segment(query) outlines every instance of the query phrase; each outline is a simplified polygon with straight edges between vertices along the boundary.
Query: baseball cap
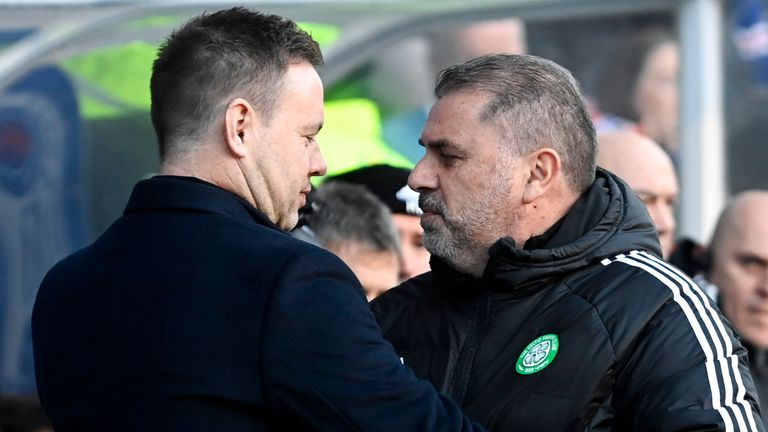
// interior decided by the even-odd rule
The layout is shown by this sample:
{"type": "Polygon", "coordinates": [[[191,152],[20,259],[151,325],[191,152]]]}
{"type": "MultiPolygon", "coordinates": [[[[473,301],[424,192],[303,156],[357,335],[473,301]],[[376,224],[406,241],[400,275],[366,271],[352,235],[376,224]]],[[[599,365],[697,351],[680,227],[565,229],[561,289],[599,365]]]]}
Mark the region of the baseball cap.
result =
{"type": "Polygon", "coordinates": [[[418,205],[419,193],[410,188],[407,183],[410,169],[383,164],[363,167],[327,178],[325,182],[341,181],[365,186],[396,214],[404,214],[416,216],[420,216],[422,212],[418,205]]]}

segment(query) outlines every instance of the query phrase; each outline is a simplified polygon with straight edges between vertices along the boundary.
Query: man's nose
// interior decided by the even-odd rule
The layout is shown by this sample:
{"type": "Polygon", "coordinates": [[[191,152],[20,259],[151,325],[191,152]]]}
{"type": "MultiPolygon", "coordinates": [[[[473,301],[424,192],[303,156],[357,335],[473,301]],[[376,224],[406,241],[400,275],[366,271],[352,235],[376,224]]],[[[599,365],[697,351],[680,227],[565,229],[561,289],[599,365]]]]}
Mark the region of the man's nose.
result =
{"type": "Polygon", "coordinates": [[[670,232],[674,232],[676,225],[676,220],[674,214],[674,209],[666,203],[658,203],[650,206],[649,211],[651,217],[658,232],[663,233],[670,232]]]}
{"type": "Polygon", "coordinates": [[[408,184],[413,190],[420,192],[426,190],[428,191],[437,189],[439,185],[437,177],[428,160],[428,156],[424,156],[416,165],[409,175],[408,184]]]}
{"type": "Polygon", "coordinates": [[[763,299],[768,299],[768,265],[762,266],[758,281],[757,280],[758,286],[758,291],[760,295],[763,299]]]}
{"type": "Polygon", "coordinates": [[[327,164],[325,159],[318,145],[316,143],[314,146],[314,152],[310,156],[310,176],[324,176],[327,172],[327,164]]]}

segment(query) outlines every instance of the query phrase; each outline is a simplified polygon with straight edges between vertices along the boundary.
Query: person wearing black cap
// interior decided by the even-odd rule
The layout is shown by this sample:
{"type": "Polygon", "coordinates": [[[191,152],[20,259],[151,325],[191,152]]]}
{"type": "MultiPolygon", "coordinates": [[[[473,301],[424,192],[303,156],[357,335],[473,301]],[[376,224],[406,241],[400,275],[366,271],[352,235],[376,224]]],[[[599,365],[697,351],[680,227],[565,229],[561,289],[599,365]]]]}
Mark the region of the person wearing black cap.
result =
{"type": "Polygon", "coordinates": [[[325,183],[337,181],[363,185],[389,207],[400,238],[402,254],[400,276],[402,281],[430,270],[429,264],[430,256],[423,243],[423,230],[420,224],[420,217],[422,212],[418,205],[419,194],[408,186],[409,169],[382,164],[360,168],[328,178],[325,183]]]}

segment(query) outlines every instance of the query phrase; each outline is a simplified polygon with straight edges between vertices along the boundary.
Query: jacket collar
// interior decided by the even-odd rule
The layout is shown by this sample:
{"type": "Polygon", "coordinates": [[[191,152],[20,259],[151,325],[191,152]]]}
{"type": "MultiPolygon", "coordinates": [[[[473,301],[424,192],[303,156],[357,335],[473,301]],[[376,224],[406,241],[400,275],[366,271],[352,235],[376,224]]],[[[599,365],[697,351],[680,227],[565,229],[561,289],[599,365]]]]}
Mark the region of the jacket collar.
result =
{"type": "Polygon", "coordinates": [[[249,203],[235,194],[211,183],[194,177],[170,176],[157,176],[138,182],[134,188],[125,210],[124,214],[140,212],[163,211],[174,211],[207,213],[225,215],[242,221],[252,221],[278,231],[283,231],[257,209],[249,203]]]}
{"type": "MultiPolygon", "coordinates": [[[[489,248],[489,260],[482,277],[482,285],[490,289],[507,291],[534,288],[547,281],[577,270],[602,259],[633,250],[646,250],[661,255],[656,231],[644,205],[624,182],[609,172],[598,168],[595,181],[588,191],[579,199],[564,217],[545,233],[529,240],[522,249],[518,248],[512,238],[506,237],[500,239],[489,248]]],[[[471,279],[471,276],[462,274],[434,256],[431,262],[435,278],[440,283],[450,284],[471,279]]]]}
{"type": "Polygon", "coordinates": [[[750,362],[750,368],[753,372],[764,376],[768,375],[768,350],[764,349],[759,349],[746,340],[742,339],[742,343],[747,349],[750,362]]]}

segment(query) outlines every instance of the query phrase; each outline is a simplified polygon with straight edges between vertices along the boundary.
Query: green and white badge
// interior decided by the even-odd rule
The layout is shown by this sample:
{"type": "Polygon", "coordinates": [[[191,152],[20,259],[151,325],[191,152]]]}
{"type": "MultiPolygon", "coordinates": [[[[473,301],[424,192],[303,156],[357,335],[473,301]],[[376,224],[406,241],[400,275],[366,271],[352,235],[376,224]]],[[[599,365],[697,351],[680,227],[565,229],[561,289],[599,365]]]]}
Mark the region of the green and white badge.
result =
{"type": "Polygon", "coordinates": [[[539,337],[530,342],[521,353],[516,364],[516,371],[520,374],[527,375],[539,372],[553,362],[559,349],[559,340],[557,334],[547,334],[539,337]]]}

